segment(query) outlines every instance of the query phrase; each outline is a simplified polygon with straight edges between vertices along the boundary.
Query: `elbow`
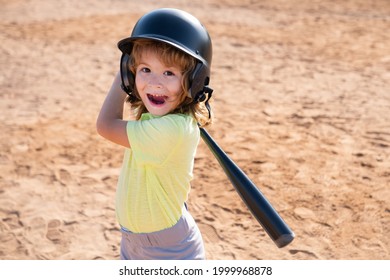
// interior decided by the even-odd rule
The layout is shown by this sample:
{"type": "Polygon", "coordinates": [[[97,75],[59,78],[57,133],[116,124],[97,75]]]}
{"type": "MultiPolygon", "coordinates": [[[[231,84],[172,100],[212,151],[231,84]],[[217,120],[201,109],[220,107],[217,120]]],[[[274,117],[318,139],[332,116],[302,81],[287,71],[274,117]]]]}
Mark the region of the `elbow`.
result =
{"type": "Polygon", "coordinates": [[[107,129],[106,125],[99,117],[96,122],[96,131],[100,136],[105,137],[107,129]]]}

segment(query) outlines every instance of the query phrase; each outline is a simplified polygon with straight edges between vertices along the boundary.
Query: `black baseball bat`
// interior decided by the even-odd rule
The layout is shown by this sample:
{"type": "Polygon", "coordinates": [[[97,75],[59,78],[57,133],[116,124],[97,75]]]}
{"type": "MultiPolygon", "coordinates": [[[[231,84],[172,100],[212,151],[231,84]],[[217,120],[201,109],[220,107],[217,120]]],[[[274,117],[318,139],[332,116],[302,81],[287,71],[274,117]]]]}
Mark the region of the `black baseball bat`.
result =
{"type": "Polygon", "coordinates": [[[220,165],[242,199],[250,211],[277,246],[281,248],[287,245],[293,241],[295,235],[266,198],[248,177],[227,155],[218,145],[215,141],[204,128],[200,128],[201,137],[218,161],[220,165]]]}

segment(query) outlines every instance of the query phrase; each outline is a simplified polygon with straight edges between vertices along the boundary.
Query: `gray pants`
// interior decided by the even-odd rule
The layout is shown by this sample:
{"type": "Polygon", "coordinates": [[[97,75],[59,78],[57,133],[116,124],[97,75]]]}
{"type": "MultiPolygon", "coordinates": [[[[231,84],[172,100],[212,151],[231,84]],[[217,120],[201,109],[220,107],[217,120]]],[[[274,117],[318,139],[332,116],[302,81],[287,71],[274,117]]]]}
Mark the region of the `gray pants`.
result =
{"type": "Polygon", "coordinates": [[[184,209],[183,214],[177,223],[171,227],[160,231],[149,233],[133,233],[122,227],[122,233],[120,259],[124,260],[194,260],[198,259],[201,260],[205,259],[205,253],[203,241],[200,231],[193,218],[188,211],[184,209]]]}

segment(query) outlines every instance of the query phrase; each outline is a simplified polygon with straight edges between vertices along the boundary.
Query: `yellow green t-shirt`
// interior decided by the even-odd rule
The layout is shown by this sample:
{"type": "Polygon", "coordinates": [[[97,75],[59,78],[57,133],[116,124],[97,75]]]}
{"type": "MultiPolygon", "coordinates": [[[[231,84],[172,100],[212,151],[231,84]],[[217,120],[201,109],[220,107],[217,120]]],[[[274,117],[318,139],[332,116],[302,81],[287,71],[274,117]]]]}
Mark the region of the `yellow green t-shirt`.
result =
{"type": "Polygon", "coordinates": [[[116,192],[116,214],[120,225],[135,233],[144,233],[156,231],[171,227],[177,222],[182,214],[182,208],[190,190],[190,182],[193,177],[193,169],[195,153],[200,137],[198,125],[193,117],[182,114],[170,114],[163,116],[155,116],[147,113],[142,115],[140,121],[129,121],[127,125],[127,133],[131,148],[126,150],[116,192]]]}

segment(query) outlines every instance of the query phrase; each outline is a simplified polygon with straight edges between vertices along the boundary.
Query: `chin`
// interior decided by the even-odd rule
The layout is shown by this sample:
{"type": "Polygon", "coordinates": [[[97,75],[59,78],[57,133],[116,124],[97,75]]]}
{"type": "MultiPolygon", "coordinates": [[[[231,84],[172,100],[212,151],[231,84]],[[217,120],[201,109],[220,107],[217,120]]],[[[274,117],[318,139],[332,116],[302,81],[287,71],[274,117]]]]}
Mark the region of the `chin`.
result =
{"type": "Polygon", "coordinates": [[[159,105],[153,104],[147,104],[146,109],[147,107],[148,112],[152,114],[152,115],[159,116],[167,115],[168,114],[175,109],[173,106],[166,106],[170,104],[163,104],[159,105]]]}
{"type": "Polygon", "coordinates": [[[151,113],[153,115],[158,116],[162,116],[167,114],[171,111],[170,109],[160,108],[155,108],[151,107],[153,108],[148,107],[150,108],[147,107],[149,113],[151,113]]]}

